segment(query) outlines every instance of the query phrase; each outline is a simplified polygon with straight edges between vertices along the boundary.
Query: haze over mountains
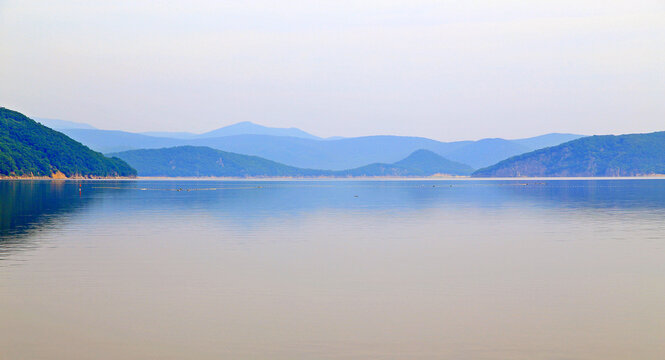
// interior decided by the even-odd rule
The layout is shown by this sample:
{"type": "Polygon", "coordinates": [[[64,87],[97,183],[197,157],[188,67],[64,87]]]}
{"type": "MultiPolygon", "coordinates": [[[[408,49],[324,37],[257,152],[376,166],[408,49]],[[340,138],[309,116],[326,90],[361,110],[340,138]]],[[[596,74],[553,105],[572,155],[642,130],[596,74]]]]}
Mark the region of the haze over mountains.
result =
{"type": "Polygon", "coordinates": [[[161,137],[126,132],[95,129],[88,125],[53,119],[39,119],[44,123],[60,129],[63,133],[50,129],[15,111],[0,107],[0,175],[15,177],[49,176],[54,177],[106,177],[133,176],[137,173],[143,176],[315,177],[341,177],[467,175],[478,177],[563,176],[639,176],[665,173],[665,132],[583,137],[579,135],[554,133],[526,139],[509,140],[496,138],[473,141],[441,142],[421,137],[387,136],[372,136],[336,139],[322,139],[298,129],[271,128],[244,122],[203,134],[168,133],[171,137],[161,137]],[[74,138],[97,149],[122,148],[139,148],[116,153],[117,157],[106,157],[78,142],[74,138]],[[478,166],[490,165],[473,172],[478,166]]]}
{"type": "Polygon", "coordinates": [[[335,139],[322,139],[298,129],[271,128],[244,122],[202,134],[153,132],[140,134],[114,130],[80,129],[67,128],[61,130],[74,139],[100,152],[111,153],[137,149],[153,149],[188,145],[193,146],[205,146],[224,151],[257,156],[291,166],[301,168],[336,170],[343,170],[360,167],[373,163],[393,163],[420,149],[428,150],[453,161],[464,164],[476,169],[494,164],[509,157],[547,146],[551,146],[582,137],[582,135],[554,133],[527,139],[509,140],[496,138],[473,141],[442,142],[422,137],[415,137],[383,135],[335,139]],[[172,137],[158,136],[153,135],[169,135],[172,137]]]}

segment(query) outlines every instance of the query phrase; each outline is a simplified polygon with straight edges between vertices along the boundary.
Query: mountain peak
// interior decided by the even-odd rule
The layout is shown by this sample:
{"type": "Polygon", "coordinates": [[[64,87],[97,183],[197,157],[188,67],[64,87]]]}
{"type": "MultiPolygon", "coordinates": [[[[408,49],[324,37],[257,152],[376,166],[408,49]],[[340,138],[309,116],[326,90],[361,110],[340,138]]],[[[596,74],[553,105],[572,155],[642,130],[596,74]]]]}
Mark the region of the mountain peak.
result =
{"type": "Polygon", "coordinates": [[[445,159],[445,158],[438,154],[432,151],[424,149],[418,149],[402,160],[401,161],[411,160],[418,159],[445,159]]]}
{"type": "Polygon", "coordinates": [[[200,137],[208,138],[238,135],[260,135],[281,136],[285,136],[309,139],[320,139],[320,138],[294,127],[286,128],[269,127],[254,123],[250,121],[242,121],[237,123],[220,128],[200,135],[200,137]]]}
{"type": "Polygon", "coordinates": [[[423,149],[420,149],[413,152],[405,158],[392,165],[416,169],[426,175],[430,175],[438,173],[461,174],[470,174],[473,169],[468,165],[450,160],[432,151],[423,149]]]}

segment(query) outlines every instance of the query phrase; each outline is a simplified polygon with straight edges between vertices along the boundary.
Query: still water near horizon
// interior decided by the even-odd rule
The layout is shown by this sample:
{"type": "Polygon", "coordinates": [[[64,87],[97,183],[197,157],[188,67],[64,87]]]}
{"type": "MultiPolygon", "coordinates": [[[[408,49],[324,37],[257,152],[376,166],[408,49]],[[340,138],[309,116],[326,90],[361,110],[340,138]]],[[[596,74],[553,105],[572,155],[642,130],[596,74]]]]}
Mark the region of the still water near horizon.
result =
{"type": "Polygon", "coordinates": [[[665,357],[665,180],[594,180],[520,181],[283,181],[0,181],[0,359],[515,359],[661,359],[665,357]]]}

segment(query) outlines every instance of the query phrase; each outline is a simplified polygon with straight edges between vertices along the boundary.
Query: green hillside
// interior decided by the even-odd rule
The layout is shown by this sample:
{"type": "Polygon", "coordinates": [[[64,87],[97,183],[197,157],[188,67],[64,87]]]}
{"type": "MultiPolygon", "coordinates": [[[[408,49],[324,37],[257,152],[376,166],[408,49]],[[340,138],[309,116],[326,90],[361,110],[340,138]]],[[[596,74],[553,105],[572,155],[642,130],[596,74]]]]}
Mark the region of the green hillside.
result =
{"type": "Polygon", "coordinates": [[[586,137],[556,146],[538,150],[504,160],[494,165],[474,172],[473,177],[519,177],[546,176],[556,177],[571,176],[575,177],[584,176],[635,176],[657,174],[665,174],[665,131],[645,134],[634,134],[615,136],[611,135],[586,137]]]}
{"type": "Polygon", "coordinates": [[[0,108],[0,176],[63,176],[104,177],[135,176],[136,172],[122,160],[115,158],[108,158],[75,141],[63,134],[42,125],[18,112],[4,108],[0,108]]]}
{"type": "Polygon", "coordinates": [[[140,176],[189,177],[341,177],[364,176],[427,176],[437,174],[470,174],[472,170],[469,166],[451,161],[429,151],[423,150],[416,151],[408,157],[394,164],[373,164],[356,169],[336,171],[326,170],[303,169],[289,166],[258,157],[227,152],[206,147],[182,146],[170,148],[133,150],[112,154],[126,161],[137,170],[140,176]]]}
{"type": "Polygon", "coordinates": [[[330,175],[332,172],[326,171],[296,168],[258,157],[227,152],[206,147],[183,146],[169,148],[133,150],[112,154],[126,161],[138,170],[140,176],[189,177],[301,177],[330,175]]]}

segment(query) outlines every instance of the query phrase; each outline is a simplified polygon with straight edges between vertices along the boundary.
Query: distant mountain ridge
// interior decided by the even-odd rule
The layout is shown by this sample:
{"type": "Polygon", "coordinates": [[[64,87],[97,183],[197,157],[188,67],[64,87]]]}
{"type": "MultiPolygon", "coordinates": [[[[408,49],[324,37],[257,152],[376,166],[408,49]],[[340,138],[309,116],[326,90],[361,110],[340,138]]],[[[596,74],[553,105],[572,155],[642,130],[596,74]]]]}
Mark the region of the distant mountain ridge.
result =
{"type": "Polygon", "coordinates": [[[137,169],[139,175],[144,176],[187,177],[347,177],[406,176],[429,176],[437,174],[460,175],[467,175],[471,173],[472,169],[466,165],[457,163],[443,158],[438,155],[426,150],[418,150],[406,158],[393,164],[372,164],[354,169],[337,171],[313,169],[305,169],[289,166],[255,156],[250,156],[217,150],[207,147],[181,146],[172,148],[134,150],[112,154],[124,160],[137,169]]]}
{"type": "Polygon", "coordinates": [[[184,132],[146,132],[141,134],[152,136],[172,138],[185,139],[196,139],[220,137],[239,135],[259,135],[284,136],[308,139],[316,140],[320,140],[321,138],[294,127],[288,128],[280,128],[264,126],[247,121],[243,121],[201,134],[197,134],[184,132]]]}
{"type": "Polygon", "coordinates": [[[470,141],[441,142],[421,137],[380,135],[349,138],[336,137],[320,138],[296,128],[272,128],[248,122],[241,122],[202,134],[183,132],[160,132],[132,133],[123,131],[94,129],[90,125],[69,122],[51,124],[74,139],[98,151],[105,153],[112,153],[138,149],[153,149],[180,146],[205,146],[224,151],[257,156],[299,168],[312,168],[338,170],[357,168],[373,163],[391,164],[419,149],[426,149],[453,161],[466,164],[476,169],[486,167],[513,156],[544,147],[551,146],[582,137],[582,135],[553,133],[524,139],[507,140],[499,138],[470,141]]]}
{"type": "Polygon", "coordinates": [[[72,177],[76,176],[87,177],[107,177],[134,176],[137,172],[123,161],[116,158],[108,158],[92,150],[61,133],[51,129],[33,120],[18,112],[4,108],[0,108],[0,175],[7,176],[72,177]]]}
{"type": "Polygon", "coordinates": [[[69,121],[57,119],[37,118],[33,119],[45,126],[55,130],[72,129],[98,129],[93,126],[88,124],[69,121]]]}
{"type": "MultiPolygon", "coordinates": [[[[419,149],[429,150],[451,160],[469,165],[474,168],[485,167],[512,156],[534,150],[526,144],[519,144],[524,140],[486,139],[474,141],[440,142],[435,140],[419,137],[389,136],[371,136],[330,140],[316,140],[284,136],[254,135],[249,134],[207,138],[183,139],[150,136],[119,131],[75,129],[62,130],[71,137],[99,151],[110,153],[138,149],[150,149],[188,145],[195,146],[205,146],[224,151],[257,156],[299,168],[313,168],[339,170],[361,167],[371,163],[391,163],[400,160],[419,149]]],[[[546,146],[557,145],[567,139],[554,134],[546,139],[549,143],[540,143],[546,146]]]]}
{"type": "Polygon", "coordinates": [[[531,150],[535,150],[543,148],[557,145],[584,137],[584,136],[575,134],[565,133],[550,133],[546,134],[529,138],[510,140],[528,148],[531,150]]]}
{"type": "Polygon", "coordinates": [[[541,176],[545,177],[614,176],[632,176],[658,174],[665,174],[665,132],[641,134],[591,136],[564,143],[557,146],[549,147],[506,159],[492,166],[481,169],[472,174],[476,177],[527,177],[541,176]]]}

